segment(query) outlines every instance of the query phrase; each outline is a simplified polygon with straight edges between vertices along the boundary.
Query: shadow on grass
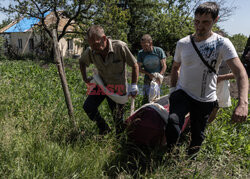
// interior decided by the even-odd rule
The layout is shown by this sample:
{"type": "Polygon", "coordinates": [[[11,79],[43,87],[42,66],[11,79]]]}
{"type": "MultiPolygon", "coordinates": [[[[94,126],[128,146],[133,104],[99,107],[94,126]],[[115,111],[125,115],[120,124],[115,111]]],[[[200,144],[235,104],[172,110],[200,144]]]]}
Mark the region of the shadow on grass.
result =
{"type": "MultiPolygon", "coordinates": [[[[168,150],[166,146],[156,146],[152,147],[146,146],[140,146],[135,144],[129,140],[124,137],[120,141],[120,145],[116,152],[116,154],[112,156],[108,159],[108,162],[104,165],[103,170],[109,178],[119,178],[123,177],[130,176],[134,178],[138,178],[152,174],[156,170],[162,165],[167,166],[165,165],[173,166],[176,162],[180,162],[184,158],[179,156],[180,150],[178,146],[171,152],[167,152],[168,150]]],[[[183,145],[188,145],[190,138],[190,134],[188,129],[181,136],[179,142],[183,145]]]]}
{"type": "Polygon", "coordinates": [[[111,156],[106,164],[103,168],[104,172],[105,170],[105,175],[106,175],[110,178],[117,178],[129,175],[135,178],[141,177],[141,175],[145,175],[148,173],[152,173],[163,161],[163,157],[165,153],[166,149],[163,147],[159,147],[139,146],[132,143],[132,142],[125,139],[120,140],[120,146],[115,156],[111,156]]]}

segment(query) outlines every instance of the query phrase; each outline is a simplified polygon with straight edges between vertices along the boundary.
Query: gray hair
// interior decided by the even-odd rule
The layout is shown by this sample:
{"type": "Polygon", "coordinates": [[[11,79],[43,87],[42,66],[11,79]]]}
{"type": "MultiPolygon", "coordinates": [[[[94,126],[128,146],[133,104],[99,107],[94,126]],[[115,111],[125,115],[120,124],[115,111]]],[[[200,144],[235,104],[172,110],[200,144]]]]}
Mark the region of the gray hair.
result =
{"type": "Polygon", "coordinates": [[[144,34],[141,39],[141,42],[145,41],[149,41],[152,42],[152,37],[148,34],[144,34]]]}
{"type": "Polygon", "coordinates": [[[98,37],[103,37],[101,36],[105,35],[104,30],[100,25],[92,25],[92,27],[91,25],[87,31],[86,38],[87,39],[88,39],[92,37],[94,35],[96,35],[98,37]]]}

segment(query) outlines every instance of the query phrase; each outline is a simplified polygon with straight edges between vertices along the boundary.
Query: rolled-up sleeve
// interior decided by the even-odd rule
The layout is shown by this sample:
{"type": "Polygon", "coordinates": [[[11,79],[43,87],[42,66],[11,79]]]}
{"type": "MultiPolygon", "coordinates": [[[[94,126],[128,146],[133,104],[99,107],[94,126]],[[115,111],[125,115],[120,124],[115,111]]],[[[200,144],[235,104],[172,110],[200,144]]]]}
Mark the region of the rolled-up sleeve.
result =
{"type": "Polygon", "coordinates": [[[181,62],[181,55],[180,42],[177,42],[176,49],[175,50],[174,61],[177,62],[181,62]]]}
{"type": "Polygon", "coordinates": [[[235,48],[232,43],[228,38],[225,38],[224,44],[222,52],[223,53],[222,55],[223,61],[224,61],[234,58],[238,57],[238,55],[235,48]]]}
{"type": "Polygon", "coordinates": [[[127,45],[123,45],[122,47],[123,55],[127,64],[130,66],[135,66],[133,65],[138,62],[137,61],[136,59],[129,49],[127,45]]]}
{"type": "Polygon", "coordinates": [[[80,59],[79,60],[80,63],[84,64],[88,67],[91,63],[93,63],[91,56],[91,52],[92,53],[90,48],[88,47],[82,54],[80,59]]]}

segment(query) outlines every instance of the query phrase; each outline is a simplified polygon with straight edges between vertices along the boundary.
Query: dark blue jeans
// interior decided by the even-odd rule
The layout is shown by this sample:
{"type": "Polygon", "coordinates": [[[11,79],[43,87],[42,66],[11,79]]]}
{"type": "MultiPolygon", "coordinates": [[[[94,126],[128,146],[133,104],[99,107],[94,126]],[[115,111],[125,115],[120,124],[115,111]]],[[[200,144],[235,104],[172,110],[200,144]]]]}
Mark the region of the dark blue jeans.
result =
{"type": "Polygon", "coordinates": [[[182,125],[183,127],[185,116],[188,112],[190,113],[191,129],[191,142],[190,144],[188,153],[191,154],[198,152],[203,141],[205,137],[205,134],[204,134],[208,118],[211,113],[213,109],[217,105],[217,101],[211,102],[201,102],[196,100],[192,98],[188,95],[182,90],[178,90],[174,92],[173,92],[170,97],[170,112],[168,124],[166,128],[166,132],[167,144],[169,146],[173,146],[177,141],[180,136],[182,125]]]}
{"type": "MultiPolygon", "coordinates": [[[[98,94],[100,95],[89,95],[85,101],[83,107],[84,110],[88,116],[92,121],[101,122],[105,122],[103,118],[102,118],[98,109],[98,108],[102,102],[106,99],[111,110],[113,119],[116,127],[116,132],[119,133],[123,130],[123,124],[124,106],[126,105],[116,103],[112,100],[106,95],[98,94]]],[[[98,87],[97,87],[92,90],[98,90],[98,87]]]]}
{"type": "Polygon", "coordinates": [[[149,93],[151,80],[149,79],[150,78],[145,76],[144,79],[143,93],[143,97],[142,104],[143,105],[147,103],[149,103],[148,96],[149,98],[149,93]]]}

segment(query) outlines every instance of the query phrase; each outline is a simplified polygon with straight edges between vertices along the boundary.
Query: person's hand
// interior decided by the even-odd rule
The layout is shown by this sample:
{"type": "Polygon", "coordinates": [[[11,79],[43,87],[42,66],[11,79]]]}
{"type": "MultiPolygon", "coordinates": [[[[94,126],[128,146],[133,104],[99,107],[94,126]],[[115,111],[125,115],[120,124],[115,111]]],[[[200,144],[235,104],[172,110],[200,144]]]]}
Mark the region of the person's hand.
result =
{"type": "Polygon", "coordinates": [[[221,82],[222,81],[223,81],[222,77],[219,75],[217,78],[217,84],[221,82]]]}
{"type": "Polygon", "coordinates": [[[242,105],[238,105],[235,109],[232,116],[232,123],[237,123],[246,121],[248,114],[248,104],[244,104],[242,105]]]}
{"type": "Polygon", "coordinates": [[[159,78],[156,78],[155,81],[160,87],[161,83],[161,82],[159,78]]]}
{"type": "Polygon", "coordinates": [[[131,84],[131,87],[129,91],[129,96],[133,97],[134,98],[135,98],[139,91],[137,84],[131,84]]]}
{"type": "Polygon", "coordinates": [[[154,79],[156,83],[160,86],[162,84],[164,77],[163,75],[159,73],[158,75],[157,73],[157,77],[154,79]]]}
{"type": "Polygon", "coordinates": [[[148,75],[150,80],[152,80],[154,77],[154,75],[150,73],[148,75]]]}

